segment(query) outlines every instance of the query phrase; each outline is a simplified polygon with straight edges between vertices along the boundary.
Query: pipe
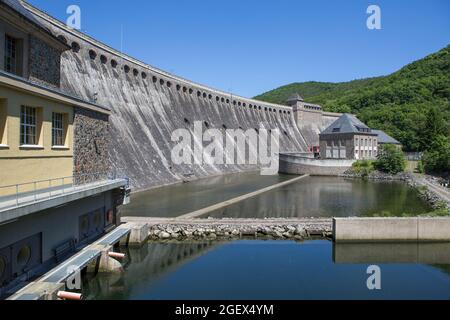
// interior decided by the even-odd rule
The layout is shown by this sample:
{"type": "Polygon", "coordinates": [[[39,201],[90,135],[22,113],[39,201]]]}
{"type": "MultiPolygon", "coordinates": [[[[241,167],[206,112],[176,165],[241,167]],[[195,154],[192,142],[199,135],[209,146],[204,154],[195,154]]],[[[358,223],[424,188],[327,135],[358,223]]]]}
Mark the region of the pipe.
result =
{"type": "Polygon", "coordinates": [[[58,291],[57,293],[57,297],[61,299],[68,300],[82,300],[82,294],[75,293],[64,291],[58,291]]]}
{"type": "Polygon", "coordinates": [[[125,258],[125,254],[123,253],[114,252],[110,251],[111,252],[108,252],[109,257],[114,258],[119,260],[123,260],[125,258]]]}

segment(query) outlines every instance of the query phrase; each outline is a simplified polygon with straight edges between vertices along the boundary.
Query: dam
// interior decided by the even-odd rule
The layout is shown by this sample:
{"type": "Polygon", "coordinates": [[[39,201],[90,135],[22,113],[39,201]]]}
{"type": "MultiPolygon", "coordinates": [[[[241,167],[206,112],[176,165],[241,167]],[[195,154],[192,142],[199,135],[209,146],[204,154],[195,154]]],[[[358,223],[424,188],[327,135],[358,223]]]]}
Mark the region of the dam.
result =
{"type": "MultiPolygon", "coordinates": [[[[293,96],[283,105],[254,100],[196,83],[159,69],[125,54],[79,31],[72,29],[43,11],[21,0],[1,0],[0,35],[6,45],[0,56],[14,56],[13,51],[22,54],[23,69],[9,66],[0,72],[0,178],[8,183],[0,186],[0,297],[12,300],[62,300],[69,292],[90,299],[205,299],[336,298],[342,282],[334,281],[330,295],[321,295],[327,282],[344,275],[352,280],[353,290],[346,297],[350,299],[362,294],[372,298],[359,283],[368,263],[386,263],[390,281],[406,272],[423,280],[409,293],[402,289],[407,280],[391,281],[393,293],[384,298],[448,297],[448,220],[415,218],[433,210],[414,188],[398,181],[369,181],[333,176],[316,176],[310,173],[261,175],[262,164],[221,163],[174,163],[171,158],[176,142],[171,138],[174,132],[183,128],[193,137],[194,147],[204,150],[208,145],[196,135],[195,124],[203,129],[216,129],[228,139],[229,130],[279,132],[279,140],[275,142],[281,158],[302,157],[303,162],[314,161],[319,147],[319,134],[342,115],[325,111],[318,105],[306,102],[300,95],[293,96]],[[404,259],[400,267],[391,266],[399,261],[383,246],[360,246],[341,243],[354,235],[375,241],[397,236],[391,225],[410,230],[405,240],[436,241],[434,246],[405,245],[398,249],[404,259]],[[310,274],[321,268],[316,278],[299,277],[294,285],[280,287],[277,283],[287,283],[299,271],[310,274]],[[69,289],[68,278],[83,274],[82,287],[69,289]],[[379,218],[374,232],[369,218],[381,214],[394,218],[379,218]],[[316,283],[319,287],[307,296],[298,288],[302,285],[311,289],[316,283]],[[246,287],[238,296],[230,294],[241,281],[246,287]],[[231,271],[222,281],[213,271],[231,271]],[[425,282],[430,284],[423,293],[417,288],[425,282]],[[186,290],[198,286],[191,297],[186,290]],[[216,288],[207,288],[211,281],[218,284],[216,288]],[[261,279],[267,279],[266,287],[261,287],[261,279]],[[284,272],[272,275],[277,268],[284,272]]],[[[219,146],[233,161],[237,156],[226,148],[223,139],[219,146]]]]}

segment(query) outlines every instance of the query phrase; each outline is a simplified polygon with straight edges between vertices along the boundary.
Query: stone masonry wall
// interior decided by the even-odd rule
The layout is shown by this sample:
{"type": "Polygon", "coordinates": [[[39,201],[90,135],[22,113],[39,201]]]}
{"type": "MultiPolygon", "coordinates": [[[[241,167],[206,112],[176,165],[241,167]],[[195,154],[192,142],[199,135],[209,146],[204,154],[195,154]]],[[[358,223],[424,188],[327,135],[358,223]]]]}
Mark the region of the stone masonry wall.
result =
{"type": "Polygon", "coordinates": [[[110,133],[108,119],[107,115],[92,111],[80,108],[74,108],[74,176],[85,175],[89,175],[91,180],[106,176],[110,170],[109,148],[110,146],[110,133]]]}
{"type": "Polygon", "coordinates": [[[58,50],[52,47],[40,39],[30,34],[29,59],[29,77],[31,81],[48,86],[59,88],[60,86],[60,72],[61,52],[58,50]]]}

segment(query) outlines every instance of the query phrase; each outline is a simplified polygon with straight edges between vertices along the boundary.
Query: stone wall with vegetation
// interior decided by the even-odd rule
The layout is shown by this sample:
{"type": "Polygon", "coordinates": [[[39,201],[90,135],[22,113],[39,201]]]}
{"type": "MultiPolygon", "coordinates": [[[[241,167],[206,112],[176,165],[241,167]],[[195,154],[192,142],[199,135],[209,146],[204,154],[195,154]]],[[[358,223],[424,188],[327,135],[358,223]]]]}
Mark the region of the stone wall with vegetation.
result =
{"type": "Polygon", "coordinates": [[[60,86],[60,72],[61,52],[54,48],[35,36],[31,35],[30,37],[29,56],[29,79],[34,82],[48,86],[59,88],[60,86]]]}
{"type": "Polygon", "coordinates": [[[110,169],[109,149],[110,147],[110,132],[109,128],[108,115],[80,108],[75,108],[74,113],[74,176],[87,175],[91,177],[98,175],[98,177],[105,176],[109,173],[110,169]]]}

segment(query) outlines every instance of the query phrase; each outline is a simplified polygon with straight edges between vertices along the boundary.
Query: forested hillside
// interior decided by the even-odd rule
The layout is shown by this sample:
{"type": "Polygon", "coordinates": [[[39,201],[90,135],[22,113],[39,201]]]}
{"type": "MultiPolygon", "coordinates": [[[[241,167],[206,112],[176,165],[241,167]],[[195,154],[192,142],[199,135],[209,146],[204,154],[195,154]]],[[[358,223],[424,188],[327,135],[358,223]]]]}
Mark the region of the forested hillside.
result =
{"type": "Polygon", "coordinates": [[[400,70],[388,76],[364,79],[341,83],[306,82],[287,85],[255,97],[257,99],[265,101],[284,104],[289,96],[297,92],[309,102],[320,104],[327,111],[355,113],[360,119],[371,127],[383,130],[394,137],[402,143],[406,151],[424,151],[428,149],[433,139],[432,135],[445,136],[447,143],[449,139],[450,107],[450,46],[447,47],[418,61],[411,63],[400,70]]]}

